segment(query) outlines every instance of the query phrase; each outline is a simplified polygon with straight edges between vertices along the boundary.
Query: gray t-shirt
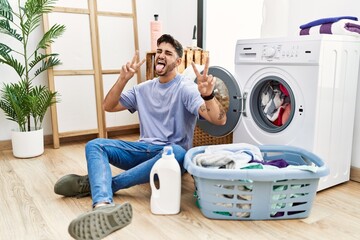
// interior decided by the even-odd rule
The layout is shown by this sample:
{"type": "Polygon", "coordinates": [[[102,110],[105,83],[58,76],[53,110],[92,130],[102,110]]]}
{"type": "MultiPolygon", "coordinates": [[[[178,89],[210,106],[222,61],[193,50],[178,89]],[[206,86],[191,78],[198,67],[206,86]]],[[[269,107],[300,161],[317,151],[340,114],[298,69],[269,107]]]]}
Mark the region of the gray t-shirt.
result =
{"type": "Polygon", "coordinates": [[[132,113],[138,111],[140,123],[140,141],[163,145],[171,143],[181,145],[184,149],[188,149],[192,147],[193,136],[196,120],[198,117],[198,110],[204,101],[201,97],[196,84],[185,76],[178,74],[174,79],[167,83],[160,83],[158,78],[146,81],[122,93],[120,99],[121,104],[127,108],[132,113]]]}

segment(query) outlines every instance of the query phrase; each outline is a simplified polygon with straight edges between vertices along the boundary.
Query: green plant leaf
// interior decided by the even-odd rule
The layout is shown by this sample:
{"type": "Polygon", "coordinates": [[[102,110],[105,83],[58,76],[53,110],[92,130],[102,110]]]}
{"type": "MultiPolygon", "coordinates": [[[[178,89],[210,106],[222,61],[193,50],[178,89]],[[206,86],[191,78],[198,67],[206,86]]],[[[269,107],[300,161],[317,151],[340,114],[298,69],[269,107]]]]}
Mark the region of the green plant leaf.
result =
{"type": "Polygon", "coordinates": [[[7,0],[0,0],[0,16],[5,18],[11,21],[13,21],[13,18],[12,9],[10,5],[7,0]]]}
{"type": "Polygon", "coordinates": [[[36,55],[34,59],[29,63],[29,65],[31,68],[30,70],[40,62],[45,59],[49,57],[55,57],[59,55],[55,53],[51,53],[53,54],[44,54],[36,55]]]}
{"type": "Polygon", "coordinates": [[[29,105],[31,114],[34,120],[36,130],[37,128],[38,130],[41,126],[46,112],[49,107],[59,101],[56,99],[57,93],[58,92],[54,92],[50,91],[47,87],[43,86],[35,86],[31,91],[29,95],[28,104],[29,105]]]}
{"type": "Polygon", "coordinates": [[[22,37],[21,35],[17,33],[15,29],[11,28],[9,20],[0,20],[0,33],[3,33],[8,35],[16,39],[21,42],[23,38],[22,37]]]}
{"type": "Polygon", "coordinates": [[[12,50],[12,49],[6,45],[2,43],[0,43],[0,56],[2,57],[6,57],[10,55],[8,55],[12,50]]]}
{"type": "Polygon", "coordinates": [[[42,16],[45,13],[51,12],[53,8],[56,1],[52,0],[28,0],[25,4],[24,12],[26,15],[26,21],[22,24],[22,28],[24,31],[25,35],[28,35],[39,26],[41,22],[42,16]]]}
{"type": "Polygon", "coordinates": [[[65,30],[65,26],[63,25],[55,24],[45,33],[44,34],[42,38],[38,44],[37,48],[40,49],[45,49],[50,46],[50,44],[54,42],[54,38],[55,39],[59,37],[63,34],[65,30]]]}
{"type": "Polygon", "coordinates": [[[1,91],[0,107],[4,112],[8,120],[10,120],[18,123],[20,131],[26,131],[27,117],[29,115],[30,111],[26,104],[27,100],[27,84],[23,81],[18,82],[20,83],[15,83],[5,84],[1,91]]]}
{"type": "Polygon", "coordinates": [[[21,26],[23,30],[25,35],[28,35],[40,25],[42,15],[38,15],[31,18],[28,18],[21,26]]]}
{"type": "Polygon", "coordinates": [[[57,65],[61,64],[60,60],[55,57],[49,57],[47,60],[42,62],[43,63],[41,67],[37,70],[36,71],[34,75],[36,76],[40,74],[42,72],[48,69],[57,65]]]}
{"type": "Polygon", "coordinates": [[[16,59],[12,56],[10,55],[4,56],[0,55],[4,58],[2,59],[0,59],[0,63],[2,63],[10,66],[16,71],[20,78],[22,78],[25,70],[25,68],[22,63],[21,63],[16,59]]]}
{"type": "Polygon", "coordinates": [[[56,0],[27,0],[25,4],[26,14],[28,18],[31,18],[36,15],[40,15],[44,13],[48,13],[51,12],[56,2],[56,0]]]}

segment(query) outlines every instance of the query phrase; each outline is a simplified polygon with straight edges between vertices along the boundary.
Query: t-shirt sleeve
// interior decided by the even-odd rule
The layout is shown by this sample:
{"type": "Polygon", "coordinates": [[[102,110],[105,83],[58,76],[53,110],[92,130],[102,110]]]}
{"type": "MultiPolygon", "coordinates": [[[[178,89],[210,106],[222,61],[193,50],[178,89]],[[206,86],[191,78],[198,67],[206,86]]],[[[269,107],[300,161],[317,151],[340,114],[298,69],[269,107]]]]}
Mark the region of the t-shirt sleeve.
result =
{"type": "Polygon", "coordinates": [[[204,102],[204,101],[201,97],[200,93],[197,88],[197,86],[195,83],[191,83],[186,85],[185,90],[183,95],[184,99],[184,103],[187,110],[196,116],[199,117],[198,111],[200,107],[204,102]]]}
{"type": "Polygon", "coordinates": [[[132,113],[135,113],[133,112],[137,111],[137,106],[136,95],[136,91],[135,87],[132,88],[122,93],[120,97],[119,102],[125,107],[132,113]]]}

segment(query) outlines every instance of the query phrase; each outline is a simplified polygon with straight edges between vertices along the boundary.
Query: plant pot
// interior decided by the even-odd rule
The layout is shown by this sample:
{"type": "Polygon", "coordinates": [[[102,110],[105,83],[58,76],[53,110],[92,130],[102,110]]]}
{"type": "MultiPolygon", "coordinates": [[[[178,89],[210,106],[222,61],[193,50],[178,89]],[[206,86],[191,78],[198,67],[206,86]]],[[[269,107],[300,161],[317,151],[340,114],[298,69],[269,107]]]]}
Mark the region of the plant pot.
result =
{"type": "Polygon", "coordinates": [[[43,129],[39,129],[41,130],[37,130],[26,132],[21,132],[18,130],[12,130],[12,147],[13,155],[18,158],[29,158],[38,156],[44,153],[44,144],[43,129]]]}

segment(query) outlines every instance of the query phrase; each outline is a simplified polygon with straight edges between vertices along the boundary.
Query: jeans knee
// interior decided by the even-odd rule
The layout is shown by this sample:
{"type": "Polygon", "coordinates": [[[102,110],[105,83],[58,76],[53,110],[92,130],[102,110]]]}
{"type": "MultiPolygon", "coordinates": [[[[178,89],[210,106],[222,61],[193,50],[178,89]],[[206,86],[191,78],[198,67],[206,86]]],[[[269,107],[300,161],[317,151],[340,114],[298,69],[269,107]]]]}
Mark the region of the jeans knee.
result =
{"type": "Polygon", "coordinates": [[[96,148],[98,148],[101,144],[102,139],[98,138],[91,140],[90,141],[86,143],[85,147],[85,151],[87,152],[91,149],[96,148]]]}
{"type": "Polygon", "coordinates": [[[173,151],[174,154],[176,159],[182,167],[183,162],[186,152],[186,150],[179,145],[172,145],[173,151]]]}

